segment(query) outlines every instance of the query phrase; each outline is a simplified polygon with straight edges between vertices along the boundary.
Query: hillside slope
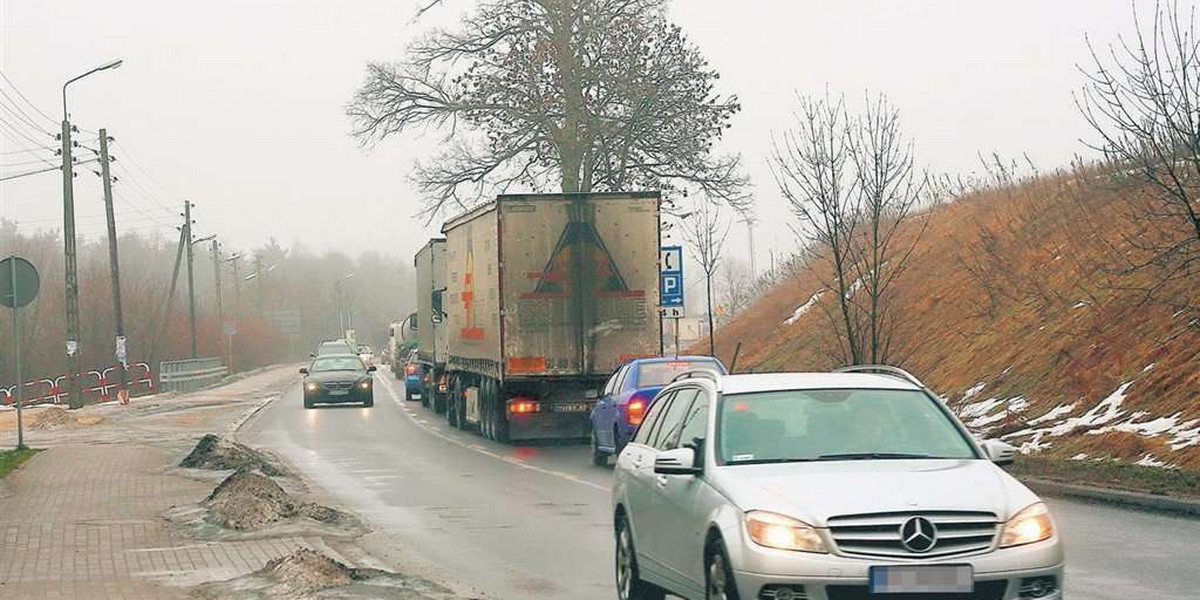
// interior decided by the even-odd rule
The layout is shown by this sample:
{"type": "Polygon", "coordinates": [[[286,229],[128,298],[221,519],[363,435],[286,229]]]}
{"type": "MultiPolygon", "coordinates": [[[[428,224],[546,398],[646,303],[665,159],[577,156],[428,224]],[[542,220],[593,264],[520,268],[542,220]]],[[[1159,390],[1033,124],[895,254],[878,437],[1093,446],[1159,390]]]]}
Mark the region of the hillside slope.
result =
{"type": "MultiPolygon", "coordinates": [[[[991,437],[1002,437],[1026,452],[1079,460],[1111,458],[1153,466],[1175,466],[1200,472],[1200,311],[1145,298],[1137,289],[1154,281],[1151,273],[1115,274],[1122,258],[1137,259],[1137,245],[1119,241],[1136,232],[1127,216],[1137,189],[1116,189],[1101,178],[1075,174],[1048,177],[1006,188],[977,193],[931,210],[929,226],[907,270],[898,281],[892,312],[897,321],[890,362],[910,369],[948,401],[971,427],[991,437]]],[[[799,270],[718,331],[718,356],[728,360],[741,342],[737,371],[824,370],[838,365],[837,339],[831,332],[832,296],[821,283],[826,271],[818,261],[799,270]]],[[[1200,273],[1161,288],[1158,296],[1200,304],[1200,273]]]]}

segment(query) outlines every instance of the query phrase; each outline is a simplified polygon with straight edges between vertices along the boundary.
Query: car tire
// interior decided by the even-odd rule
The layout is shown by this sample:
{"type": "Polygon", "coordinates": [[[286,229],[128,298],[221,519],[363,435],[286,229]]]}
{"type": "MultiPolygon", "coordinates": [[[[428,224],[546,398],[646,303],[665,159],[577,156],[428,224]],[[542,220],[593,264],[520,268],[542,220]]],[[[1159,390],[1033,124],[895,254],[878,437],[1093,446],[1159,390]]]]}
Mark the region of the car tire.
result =
{"type": "Polygon", "coordinates": [[[705,559],[705,583],[707,600],[739,600],[736,582],[723,542],[719,539],[714,539],[708,546],[705,559]]]}
{"type": "Polygon", "coordinates": [[[614,449],[614,456],[619,457],[628,443],[628,440],[621,440],[619,429],[614,425],[613,431],[614,449]]]}
{"type": "Polygon", "coordinates": [[[645,582],[640,579],[638,570],[636,549],[632,534],[624,517],[620,516],[617,520],[616,527],[616,546],[615,571],[617,590],[619,600],[664,600],[666,594],[661,588],[645,582]]]}
{"type": "Polygon", "coordinates": [[[607,467],[609,462],[609,455],[600,450],[597,436],[594,428],[591,434],[592,460],[593,466],[602,467],[607,467]]]}

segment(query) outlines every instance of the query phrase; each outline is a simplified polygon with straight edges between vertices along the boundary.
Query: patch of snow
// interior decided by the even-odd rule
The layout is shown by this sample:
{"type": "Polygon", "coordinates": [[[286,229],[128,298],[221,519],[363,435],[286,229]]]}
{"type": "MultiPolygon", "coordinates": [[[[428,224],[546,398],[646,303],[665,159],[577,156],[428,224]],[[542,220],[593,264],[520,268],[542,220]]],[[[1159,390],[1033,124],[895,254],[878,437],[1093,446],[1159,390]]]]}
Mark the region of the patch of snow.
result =
{"type": "Polygon", "coordinates": [[[1153,369],[1156,365],[1157,364],[1153,362],[1148,365],[1142,370],[1143,373],[1147,372],[1153,369]]]}
{"type": "Polygon", "coordinates": [[[1060,405],[1052,409],[1043,415],[1028,421],[1028,425],[1036,425],[1051,421],[1055,421],[1064,416],[1074,411],[1076,407],[1076,403],[1072,403],[1065,405],[1060,405]]]}
{"type": "Polygon", "coordinates": [[[981,429],[1003,420],[1011,414],[1025,411],[1028,406],[1028,400],[1020,395],[1009,399],[993,398],[970,404],[960,409],[958,415],[966,421],[967,428],[974,429],[981,429]]]}
{"type": "Polygon", "coordinates": [[[1107,424],[1123,416],[1127,413],[1120,408],[1126,396],[1127,391],[1134,382],[1125,382],[1118,389],[1081,416],[1076,418],[1070,418],[1055,426],[1050,429],[1049,435],[1056,437],[1062,436],[1081,428],[1096,428],[1107,424]]]}
{"type": "Polygon", "coordinates": [[[1172,318],[1176,318],[1185,313],[1187,309],[1181,309],[1172,314],[1172,318]]]}
{"type": "Polygon", "coordinates": [[[825,290],[820,290],[812,295],[805,303],[797,307],[791,316],[784,321],[785,324],[790,325],[796,322],[806,313],[814,307],[825,293],[825,290]]]}
{"type": "Polygon", "coordinates": [[[1076,461],[1080,461],[1085,460],[1088,458],[1088,454],[1084,453],[1081,453],[1071,457],[1071,460],[1076,461]]]}
{"type": "Polygon", "coordinates": [[[1043,442],[1041,437],[1036,438],[1024,443],[1017,447],[1018,451],[1023,454],[1030,454],[1042,451],[1051,447],[1052,444],[1048,442],[1043,442]]]}
{"type": "Polygon", "coordinates": [[[964,392],[961,400],[965,401],[973,397],[983,390],[986,386],[986,382],[979,382],[964,392]]]}
{"type": "Polygon", "coordinates": [[[845,294],[845,298],[848,300],[852,298],[864,285],[862,278],[858,278],[849,286],[845,294]]]}
{"type": "Polygon", "coordinates": [[[1168,464],[1155,458],[1151,454],[1146,454],[1139,460],[1135,464],[1146,467],[1166,467],[1168,464]]]}
{"type": "Polygon", "coordinates": [[[999,397],[968,404],[962,407],[957,411],[960,418],[968,419],[988,414],[1005,402],[999,397]]]}
{"type": "Polygon", "coordinates": [[[1074,309],[1083,308],[1089,306],[1090,306],[1090,302],[1081,300],[1076,303],[1076,304],[1071,307],[1074,309]]]}

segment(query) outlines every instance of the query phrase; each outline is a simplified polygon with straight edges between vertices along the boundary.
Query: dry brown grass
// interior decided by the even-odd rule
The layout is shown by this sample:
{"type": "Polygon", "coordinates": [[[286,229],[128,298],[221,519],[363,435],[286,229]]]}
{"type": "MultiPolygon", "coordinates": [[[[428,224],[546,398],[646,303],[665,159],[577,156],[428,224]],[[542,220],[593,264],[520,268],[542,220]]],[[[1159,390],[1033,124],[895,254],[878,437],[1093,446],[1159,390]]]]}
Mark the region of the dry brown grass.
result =
{"type": "MultiPolygon", "coordinates": [[[[988,383],[981,397],[1026,397],[1031,404],[1020,420],[1036,417],[1061,404],[1080,403],[1072,416],[1080,415],[1126,382],[1133,381],[1122,409],[1147,412],[1147,418],[1183,413],[1180,422],[1200,417],[1200,312],[1184,311],[1129,289],[1153,282],[1153,273],[1116,274],[1123,258],[1137,259],[1137,250],[1121,241],[1122,234],[1136,234],[1126,215],[1137,189],[1120,190],[1088,173],[1045,177],[1022,185],[975,194],[931,211],[929,227],[905,275],[897,282],[894,312],[900,317],[891,362],[910,369],[952,402],[978,381],[988,383]]],[[[717,355],[728,360],[738,342],[742,343],[738,371],[823,370],[838,365],[837,340],[823,311],[833,309],[830,295],[793,325],[783,322],[820,287],[821,265],[814,264],[777,287],[719,331],[717,355]]],[[[1189,469],[1200,470],[1200,446],[1171,453],[1162,439],[1144,440],[1137,436],[1108,435],[1053,438],[1049,456],[1070,456],[1073,451],[1136,460],[1147,453],[1189,469]]],[[[1200,276],[1163,287],[1159,296],[1200,303],[1200,276]]],[[[1003,429],[1015,431],[1020,423],[1007,422],[1003,429]]]]}

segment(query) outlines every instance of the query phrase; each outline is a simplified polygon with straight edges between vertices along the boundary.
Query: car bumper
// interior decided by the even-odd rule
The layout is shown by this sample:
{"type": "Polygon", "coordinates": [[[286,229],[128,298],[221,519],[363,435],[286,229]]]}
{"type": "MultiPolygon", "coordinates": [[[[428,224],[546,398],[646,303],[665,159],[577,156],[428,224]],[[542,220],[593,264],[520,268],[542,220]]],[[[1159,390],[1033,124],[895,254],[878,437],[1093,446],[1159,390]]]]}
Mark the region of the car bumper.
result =
{"type": "Polygon", "coordinates": [[[367,390],[355,389],[346,394],[332,394],[327,391],[321,390],[314,392],[305,392],[305,400],[312,403],[329,404],[352,403],[361,403],[369,401],[373,401],[373,390],[369,389],[367,390]]]}
{"type": "Polygon", "coordinates": [[[1031,583],[1035,578],[1053,577],[1055,582],[1054,592],[1036,597],[1045,600],[1062,599],[1063,571],[1063,550],[1057,538],[1041,543],[999,550],[980,555],[951,557],[921,562],[874,559],[780,551],[763,548],[748,542],[740,561],[735,561],[734,577],[741,597],[746,599],[775,598],[773,590],[788,586],[793,594],[803,589],[805,600],[838,600],[864,598],[909,598],[923,595],[870,595],[868,573],[871,566],[905,564],[969,564],[973,566],[976,589],[974,594],[939,596],[949,599],[976,600],[1014,600],[1036,596],[1022,594],[1022,585],[1031,583]]]}

